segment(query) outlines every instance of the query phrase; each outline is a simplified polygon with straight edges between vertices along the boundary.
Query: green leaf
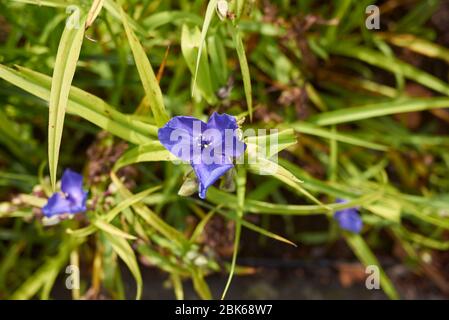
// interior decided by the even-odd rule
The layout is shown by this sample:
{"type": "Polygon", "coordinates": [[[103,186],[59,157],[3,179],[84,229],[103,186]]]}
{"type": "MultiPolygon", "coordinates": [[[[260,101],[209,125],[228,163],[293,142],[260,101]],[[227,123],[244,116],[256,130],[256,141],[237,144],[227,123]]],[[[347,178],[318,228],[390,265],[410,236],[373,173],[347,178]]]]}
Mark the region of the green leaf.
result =
{"type": "Polygon", "coordinates": [[[399,296],[391,281],[385,272],[380,265],[377,259],[361,236],[357,234],[351,233],[345,233],[345,239],[355,254],[362,263],[366,266],[374,265],[378,267],[380,272],[380,283],[382,288],[386,294],[390,299],[399,299],[399,296]]]}
{"type": "MultiPolygon", "coordinates": [[[[262,228],[241,218],[231,212],[225,213],[222,211],[218,211],[220,214],[227,218],[231,219],[235,221],[240,221],[241,225],[246,228],[253,231],[258,233],[268,238],[270,238],[274,240],[279,241],[292,246],[297,247],[297,245],[293,242],[279,235],[262,228]]],[[[245,210],[251,206],[249,206],[245,205],[245,210]]]]}
{"type": "Polygon", "coordinates": [[[344,17],[347,13],[349,8],[350,8],[352,0],[341,0],[335,3],[335,5],[334,16],[333,14],[332,20],[336,21],[336,23],[332,24],[330,24],[327,28],[325,36],[326,42],[330,44],[334,43],[335,41],[338,29],[342,23],[344,17]]]}
{"type": "Polygon", "coordinates": [[[170,278],[172,282],[173,287],[176,299],[179,300],[184,300],[184,294],[182,282],[181,277],[176,273],[171,273],[170,278]]]}
{"type": "MultiPolygon", "coordinates": [[[[207,57],[206,45],[201,46],[201,57],[200,66],[198,70],[195,69],[195,59],[199,51],[201,36],[198,27],[189,28],[185,23],[182,27],[181,40],[181,50],[187,65],[193,76],[196,71],[196,85],[203,98],[210,104],[214,104],[218,101],[215,95],[214,85],[211,77],[209,65],[207,57]]],[[[192,96],[194,91],[192,86],[192,96]]]]}
{"type": "Polygon", "coordinates": [[[236,14],[237,18],[241,18],[241,14],[242,15],[246,0],[236,0],[235,4],[236,8],[236,14]]]}
{"type": "MultiPolygon", "coordinates": [[[[9,272],[16,273],[16,267],[20,261],[21,255],[26,247],[26,240],[23,239],[16,242],[12,242],[4,252],[2,260],[0,263],[0,289],[3,290],[6,288],[7,276],[9,272]]],[[[0,208],[0,218],[2,215],[2,211],[0,208]]],[[[0,207],[1,209],[2,204],[1,202],[0,207]]]]}
{"type": "Polygon", "coordinates": [[[383,197],[382,199],[373,203],[363,206],[365,208],[373,213],[378,215],[393,222],[400,223],[401,215],[401,204],[397,201],[389,198],[383,197]]]}
{"type": "Polygon", "coordinates": [[[114,172],[125,166],[132,164],[141,162],[168,161],[173,161],[177,159],[174,155],[169,152],[159,141],[154,141],[149,143],[134,147],[126,151],[119,159],[114,166],[114,172]]]}
{"type": "Polygon", "coordinates": [[[114,236],[107,232],[104,232],[105,237],[110,243],[113,249],[117,254],[124,262],[128,267],[132,274],[135,279],[137,287],[136,294],[136,300],[139,300],[141,296],[143,283],[141,275],[137,261],[134,252],[128,242],[123,238],[114,236]]]}
{"type": "Polygon", "coordinates": [[[88,29],[93,23],[101,11],[102,8],[104,3],[104,0],[93,0],[93,2],[89,11],[87,17],[85,25],[85,29],[88,29]]]}
{"type": "Polygon", "coordinates": [[[187,270],[186,270],[178,264],[176,260],[173,261],[168,257],[152,249],[147,245],[142,245],[137,246],[137,251],[146,258],[150,262],[156,266],[167,272],[181,275],[185,276],[189,274],[187,270]]]}
{"type": "Polygon", "coordinates": [[[56,256],[50,258],[29,277],[27,279],[12,295],[9,299],[14,300],[24,300],[32,298],[39,290],[45,286],[47,292],[45,293],[43,298],[47,298],[50,290],[59,272],[66,264],[69,258],[71,251],[81,244],[83,240],[75,240],[68,238],[63,241],[60,245],[58,253],[56,256]]]}
{"type": "Polygon", "coordinates": [[[233,253],[230,270],[227,282],[223,291],[221,299],[224,300],[227,292],[229,288],[235,271],[237,256],[239,248],[241,232],[241,229],[244,212],[244,208],[246,187],[246,171],[244,167],[240,166],[237,172],[237,178],[236,176],[237,184],[237,217],[240,218],[236,221],[235,228],[235,235],[233,253]]]}
{"type": "Polygon", "coordinates": [[[445,251],[449,250],[449,241],[442,241],[423,236],[423,235],[409,231],[405,228],[403,227],[399,227],[394,230],[398,232],[399,236],[400,235],[406,239],[407,240],[412,241],[422,246],[424,246],[432,249],[445,251]]]}
{"type": "Polygon", "coordinates": [[[191,196],[198,192],[199,183],[197,178],[192,176],[187,176],[184,180],[184,181],[179,190],[177,194],[180,196],[187,197],[191,196]]]}
{"type": "Polygon", "coordinates": [[[192,279],[195,291],[196,291],[203,300],[210,300],[212,299],[212,295],[208,286],[205,280],[204,281],[204,276],[202,272],[199,268],[194,268],[192,271],[192,279]]]}
{"type": "Polygon", "coordinates": [[[250,171],[256,174],[263,175],[270,175],[281,181],[299,193],[305,196],[325,209],[329,209],[326,205],[322,204],[318,199],[300,185],[303,182],[294,175],[289,171],[280,165],[273,161],[266,159],[262,157],[258,157],[255,161],[251,161],[247,164],[250,171]]]}
{"type": "Polygon", "coordinates": [[[219,87],[226,85],[229,79],[229,72],[227,66],[227,60],[225,43],[226,39],[222,35],[221,33],[217,32],[215,34],[211,35],[207,38],[207,51],[209,55],[210,59],[210,67],[211,76],[215,81],[219,87]]]}
{"type": "Polygon", "coordinates": [[[244,90],[247,104],[249,116],[250,116],[250,121],[252,121],[253,112],[252,99],[252,90],[251,81],[248,63],[241,35],[240,30],[238,26],[233,28],[233,35],[234,45],[237,52],[244,86],[244,90]]]}
{"type": "Polygon", "coordinates": [[[52,7],[60,7],[64,8],[71,4],[76,4],[76,1],[52,0],[14,0],[14,2],[30,4],[41,6],[52,7]]]}
{"type": "Polygon", "coordinates": [[[109,14],[121,22],[124,16],[129,26],[142,35],[147,35],[147,30],[144,28],[138,23],[128,15],[124,13],[120,5],[117,1],[113,0],[105,0],[104,5],[105,10],[107,10],[109,14]]]}
{"type": "Polygon", "coordinates": [[[182,11],[177,11],[173,10],[171,11],[167,11],[157,12],[147,17],[143,20],[141,24],[146,28],[150,30],[154,30],[164,25],[169,23],[178,24],[191,23],[196,25],[201,26],[202,21],[201,17],[196,14],[190,12],[182,11]]]}
{"type": "MultiPolygon", "coordinates": [[[[147,143],[153,141],[148,135],[157,136],[157,128],[153,126],[134,119],[132,116],[123,114],[114,109],[101,99],[87,92],[72,86],[70,91],[67,112],[81,117],[87,120],[121,138],[132,143],[138,144],[147,143]]],[[[0,77],[18,87],[46,101],[49,101],[50,95],[51,78],[40,73],[21,67],[17,67],[19,71],[0,65],[0,77]]]]}
{"type": "MultiPolygon", "coordinates": [[[[249,199],[245,199],[245,211],[257,214],[268,214],[291,215],[305,215],[328,214],[337,210],[342,210],[342,209],[365,205],[378,199],[382,195],[379,193],[371,193],[344,203],[340,203],[326,204],[326,206],[318,205],[301,205],[279,204],[249,199]]],[[[213,203],[218,204],[223,204],[227,207],[232,208],[236,208],[236,203],[237,199],[234,195],[220,191],[212,187],[208,189],[207,199],[213,203]]]]}
{"type": "MultiPolygon", "coordinates": [[[[238,221],[246,228],[274,240],[282,242],[296,247],[297,245],[291,241],[281,236],[271,232],[245,220],[241,217],[238,217],[234,211],[225,211],[220,209],[223,205],[219,203],[221,199],[225,201],[236,201],[236,197],[228,193],[220,191],[212,187],[211,190],[212,196],[209,200],[218,205],[206,215],[197,226],[191,238],[191,241],[195,241],[196,238],[200,236],[200,234],[204,228],[208,221],[213,215],[216,212],[226,218],[231,220],[238,221]]],[[[201,205],[208,207],[210,206],[201,201],[201,205]]],[[[245,210],[251,207],[245,204],[245,210]]],[[[235,206],[229,205],[230,208],[234,208],[235,206]]],[[[248,202],[248,199],[244,200],[248,202]]]]}
{"type": "Polygon", "coordinates": [[[265,158],[270,159],[281,151],[297,143],[297,139],[294,130],[290,129],[280,130],[269,134],[261,134],[260,131],[257,135],[248,137],[244,140],[247,143],[248,153],[252,155],[258,155],[265,158]]]}
{"type": "Polygon", "coordinates": [[[360,46],[356,46],[343,42],[338,42],[328,48],[331,53],[353,58],[357,59],[372,65],[397,74],[401,74],[405,77],[436,91],[449,96],[449,87],[447,83],[413,66],[393,57],[388,57],[388,63],[384,63],[386,59],[385,55],[374,50],[360,46]]]}
{"type": "Polygon", "coordinates": [[[121,12],[122,20],[134,58],[138,72],[152,111],[156,123],[160,128],[170,119],[165,109],[162,93],[158,82],[144,49],[130,26],[123,10],[121,12]]]}
{"type": "Polygon", "coordinates": [[[436,58],[441,59],[449,63],[449,49],[425,39],[419,38],[414,35],[410,34],[402,34],[386,33],[377,35],[381,38],[393,44],[393,45],[406,48],[410,50],[432,58],[436,58]]]}
{"type": "Polygon", "coordinates": [[[116,227],[109,223],[101,219],[97,219],[93,221],[93,225],[105,232],[110,234],[111,236],[115,236],[120,237],[124,239],[134,240],[138,238],[125,232],[116,227]]]}
{"type": "MultiPolygon", "coordinates": [[[[74,75],[84,36],[84,27],[74,28],[66,25],[62,34],[59,45],[52,78],[51,89],[49,103],[48,145],[48,151],[50,178],[54,192],[56,183],[57,168],[65,114],[67,107],[68,99],[72,80],[74,75]]],[[[81,15],[81,24],[83,27],[86,20],[86,14],[81,15]]]]}
{"type": "Polygon", "coordinates": [[[198,70],[200,65],[200,61],[203,54],[203,46],[204,48],[207,32],[209,27],[217,6],[218,0],[210,0],[207,7],[204,20],[200,38],[199,40],[197,57],[195,66],[195,70],[193,74],[193,79],[192,96],[194,96],[196,85],[198,73],[198,70]]]}
{"type": "Polygon", "coordinates": [[[19,197],[20,201],[25,204],[36,207],[41,208],[47,203],[47,200],[44,198],[32,195],[25,194],[21,194],[19,197]]]}
{"type": "MultiPolygon", "coordinates": [[[[189,245],[188,241],[183,234],[168,224],[145,205],[141,203],[136,203],[132,205],[132,206],[135,211],[143,220],[168,239],[169,239],[182,248],[188,247],[189,245]]],[[[133,195],[121,182],[117,177],[114,172],[111,172],[111,178],[114,183],[117,187],[119,192],[124,199],[129,198],[133,196],[133,195]]]]}
{"type": "Polygon", "coordinates": [[[220,205],[217,206],[217,207],[212,210],[205,216],[201,219],[201,220],[196,226],[190,238],[190,242],[194,243],[198,241],[198,240],[202,234],[207,224],[214,215],[216,211],[220,208],[220,205]]]}
{"type": "Polygon", "coordinates": [[[357,107],[346,108],[328,112],[321,113],[315,116],[311,117],[308,121],[320,126],[325,126],[335,124],[339,124],[388,115],[400,113],[429,110],[440,108],[447,108],[449,105],[449,98],[438,97],[434,98],[425,98],[403,99],[397,99],[399,100],[371,104],[357,107]]]}
{"type": "MultiPolygon", "coordinates": [[[[140,202],[152,193],[160,189],[160,186],[157,186],[141,192],[130,197],[129,197],[122,201],[104,216],[97,217],[97,221],[98,220],[102,219],[103,223],[108,223],[112,221],[119,213],[125,210],[134,204],[140,202]]],[[[67,229],[67,233],[71,234],[72,236],[79,237],[86,237],[93,233],[97,230],[95,223],[88,226],[77,230],[67,229]]]]}
{"type": "Polygon", "coordinates": [[[5,113],[0,109],[0,144],[3,144],[14,156],[18,158],[21,162],[29,164],[35,164],[40,151],[39,149],[29,145],[29,140],[23,139],[20,130],[20,126],[17,126],[15,122],[9,119],[5,113]]]}
{"type": "Polygon", "coordinates": [[[388,150],[388,147],[386,146],[368,141],[365,139],[358,138],[352,135],[344,133],[339,132],[335,132],[331,130],[327,130],[319,127],[313,124],[304,122],[296,122],[288,125],[298,132],[338,141],[353,145],[375,150],[384,151],[388,150]]]}

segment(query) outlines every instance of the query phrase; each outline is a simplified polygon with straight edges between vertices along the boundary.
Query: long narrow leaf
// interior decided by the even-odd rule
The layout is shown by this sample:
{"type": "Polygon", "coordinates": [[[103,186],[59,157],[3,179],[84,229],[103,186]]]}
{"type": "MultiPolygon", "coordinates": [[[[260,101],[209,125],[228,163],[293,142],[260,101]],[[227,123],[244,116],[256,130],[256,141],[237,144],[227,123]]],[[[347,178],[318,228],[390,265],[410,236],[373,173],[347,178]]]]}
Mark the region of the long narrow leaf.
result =
{"type": "Polygon", "coordinates": [[[141,296],[143,283],[139,267],[134,252],[128,242],[124,238],[120,237],[112,236],[110,233],[106,232],[104,234],[105,236],[112,246],[113,249],[117,254],[124,262],[128,267],[132,274],[135,279],[137,287],[136,300],[139,300],[141,296]]]}
{"type": "Polygon", "coordinates": [[[394,73],[401,74],[405,77],[443,94],[449,95],[449,85],[443,81],[413,66],[395,58],[389,58],[389,62],[385,64],[385,56],[377,51],[365,47],[349,45],[346,43],[342,42],[329,47],[331,53],[353,58],[358,59],[367,63],[394,73]]]}
{"type": "MultiPolygon", "coordinates": [[[[64,122],[65,114],[67,107],[69,94],[72,80],[74,76],[84,36],[84,27],[72,27],[66,25],[62,34],[59,45],[52,79],[49,103],[48,145],[48,154],[50,177],[53,189],[55,190],[58,160],[64,122]]],[[[81,18],[81,25],[84,26],[87,16],[83,14],[81,18]]]]}
{"type": "Polygon", "coordinates": [[[361,236],[357,234],[348,233],[344,236],[348,244],[352,249],[354,253],[366,267],[372,265],[379,267],[380,277],[380,283],[382,288],[387,295],[391,299],[398,299],[399,296],[394,287],[391,281],[385,272],[380,265],[377,259],[361,236]]]}
{"type": "Polygon", "coordinates": [[[248,112],[250,117],[250,121],[252,121],[253,112],[252,99],[252,89],[249,68],[244,47],[240,30],[238,27],[234,27],[233,34],[234,43],[238,57],[242,76],[244,86],[244,90],[248,109],[248,112]]]}
{"type": "Polygon", "coordinates": [[[203,47],[205,43],[207,32],[209,28],[212,18],[215,12],[217,6],[218,0],[210,0],[207,7],[203,24],[201,32],[201,36],[199,46],[196,62],[195,70],[193,78],[193,81],[192,96],[194,96],[196,85],[198,70],[202,53],[203,47]]]}
{"type": "Polygon", "coordinates": [[[421,111],[449,107],[449,98],[438,97],[436,98],[425,98],[405,99],[401,99],[394,101],[378,103],[357,107],[353,107],[326,112],[310,118],[309,121],[320,126],[324,126],[350,122],[377,117],[400,113],[408,112],[421,111]]]}
{"type": "Polygon", "coordinates": [[[224,300],[227,292],[229,288],[235,271],[237,257],[240,241],[242,223],[241,222],[243,217],[244,211],[244,207],[246,187],[246,172],[245,167],[241,166],[238,171],[237,178],[237,217],[240,218],[236,221],[235,230],[235,235],[233,252],[231,264],[231,268],[229,274],[227,282],[223,291],[221,299],[224,300]]]}
{"type": "Polygon", "coordinates": [[[101,11],[102,8],[104,3],[104,0],[94,0],[90,9],[88,13],[85,25],[85,29],[88,29],[93,23],[101,11]]]}
{"type": "Polygon", "coordinates": [[[144,49],[130,26],[126,17],[122,9],[121,13],[122,15],[122,20],[134,58],[139,75],[147,97],[149,100],[150,105],[156,124],[160,127],[164,125],[169,119],[167,112],[166,114],[162,93],[158,82],[144,49]]]}
{"type": "MultiPolygon", "coordinates": [[[[137,144],[147,143],[153,141],[150,136],[157,136],[157,128],[153,126],[134,119],[131,116],[123,114],[114,109],[101,99],[87,92],[72,86],[69,97],[67,112],[81,117],[129,142],[137,144]]],[[[0,77],[18,87],[44,100],[49,101],[50,93],[51,78],[42,74],[22,67],[18,67],[19,71],[0,65],[0,77]]]]}

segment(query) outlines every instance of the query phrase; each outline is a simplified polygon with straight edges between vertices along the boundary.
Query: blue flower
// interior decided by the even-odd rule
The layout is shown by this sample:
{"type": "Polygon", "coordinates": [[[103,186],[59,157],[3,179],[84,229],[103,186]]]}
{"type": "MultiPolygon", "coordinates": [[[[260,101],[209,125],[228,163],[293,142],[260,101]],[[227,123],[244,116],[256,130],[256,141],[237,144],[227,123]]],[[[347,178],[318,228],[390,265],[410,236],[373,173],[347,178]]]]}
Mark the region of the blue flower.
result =
{"type": "MultiPolygon", "coordinates": [[[[334,218],[342,229],[355,233],[360,233],[363,227],[363,223],[360,216],[357,208],[346,208],[348,209],[343,209],[335,212],[334,218]]],[[[341,199],[337,199],[337,203],[345,203],[346,201],[341,199]]]]}
{"type": "Polygon", "coordinates": [[[89,193],[82,189],[83,181],[83,177],[79,174],[69,169],[66,169],[63,174],[61,182],[61,192],[54,193],[48,200],[47,204],[41,209],[46,217],[50,217],[54,215],[58,215],[68,213],[73,214],[87,211],[86,205],[87,195],[89,193]]]}
{"type": "Polygon", "coordinates": [[[234,167],[232,158],[240,157],[244,152],[246,148],[246,144],[241,141],[238,136],[238,125],[235,117],[225,114],[213,113],[207,124],[200,120],[193,117],[185,116],[178,116],[173,118],[164,125],[158,132],[158,137],[163,146],[178,158],[191,164],[199,182],[199,197],[205,200],[207,189],[213,184],[230,169],[234,167]]]}

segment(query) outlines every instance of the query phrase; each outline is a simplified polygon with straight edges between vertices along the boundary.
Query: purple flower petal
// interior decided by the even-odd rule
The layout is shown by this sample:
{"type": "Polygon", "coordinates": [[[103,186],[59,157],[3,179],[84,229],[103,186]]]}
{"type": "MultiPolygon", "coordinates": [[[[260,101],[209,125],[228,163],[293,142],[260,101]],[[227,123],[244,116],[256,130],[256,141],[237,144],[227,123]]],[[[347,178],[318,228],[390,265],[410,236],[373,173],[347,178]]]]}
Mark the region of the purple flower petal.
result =
{"type": "Polygon", "coordinates": [[[199,181],[199,195],[203,200],[206,196],[207,189],[225,173],[233,167],[231,158],[239,156],[244,153],[246,146],[238,137],[238,125],[235,117],[225,114],[213,113],[207,124],[195,118],[183,116],[173,118],[158,131],[158,137],[161,143],[174,155],[182,160],[187,161],[191,164],[199,181]]]}
{"type": "Polygon", "coordinates": [[[177,157],[188,162],[192,161],[194,149],[193,144],[199,140],[199,144],[201,141],[201,135],[204,130],[206,130],[207,125],[202,121],[193,117],[183,116],[177,116],[168,121],[163,127],[158,130],[158,136],[159,140],[164,146],[168,150],[177,157]]]}
{"type": "Polygon", "coordinates": [[[42,211],[45,216],[50,217],[54,215],[62,214],[67,213],[71,213],[71,203],[63,194],[59,193],[54,193],[48,200],[47,204],[42,208],[42,211]]]}
{"type": "MultiPolygon", "coordinates": [[[[212,143],[212,147],[216,146],[216,145],[221,143],[222,152],[225,157],[239,157],[243,154],[246,149],[246,144],[239,139],[238,134],[238,125],[235,117],[225,114],[219,114],[214,112],[210,118],[207,124],[207,129],[213,129],[221,133],[221,140],[218,142],[216,138],[212,143]]],[[[206,136],[207,139],[207,133],[206,136]]]]}
{"type": "Polygon", "coordinates": [[[68,213],[73,214],[86,211],[87,192],[83,190],[83,176],[69,169],[66,169],[63,174],[61,181],[61,188],[62,192],[54,193],[49,199],[46,205],[42,208],[43,214],[49,217],[54,215],[68,213]]]}
{"type": "Polygon", "coordinates": [[[77,203],[81,203],[87,194],[82,190],[83,186],[83,176],[69,169],[66,169],[63,174],[61,181],[61,190],[66,194],[68,198],[77,203]]]}
{"type": "Polygon", "coordinates": [[[199,196],[201,199],[205,199],[207,190],[213,184],[230,169],[233,168],[233,164],[228,160],[223,157],[221,163],[217,164],[216,163],[208,164],[196,164],[192,165],[195,173],[198,178],[199,182],[199,196]]]}
{"type": "Polygon", "coordinates": [[[69,195],[69,198],[68,198],[71,202],[71,213],[76,213],[83,212],[87,211],[86,201],[87,201],[88,192],[83,191],[83,194],[81,200],[74,201],[69,195]]]}
{"type": "Polygon", "coordinates": [[[238,125],[235,117],[231,116],[227,114],[219,114],[216,112],[214,112],[209,119],[207,124],[207,128],[212,128],[217,129],[220,131],[224,132],[225,129],[234,129],[232,130],[238,129],[238,125]]]}
{"type": "MultiPolygon", "coordinates": [[[[362,229],[363,225],[363,223],[359,214],[357,208],[346,208],[348,209],[343,209],[338,211],[334,214],[334,218],[342,229],[355,233],[360,233],[362,229]]],[[[344,202],[345,201],[340,201],[336,201],[340,203],[344,202]]]]}

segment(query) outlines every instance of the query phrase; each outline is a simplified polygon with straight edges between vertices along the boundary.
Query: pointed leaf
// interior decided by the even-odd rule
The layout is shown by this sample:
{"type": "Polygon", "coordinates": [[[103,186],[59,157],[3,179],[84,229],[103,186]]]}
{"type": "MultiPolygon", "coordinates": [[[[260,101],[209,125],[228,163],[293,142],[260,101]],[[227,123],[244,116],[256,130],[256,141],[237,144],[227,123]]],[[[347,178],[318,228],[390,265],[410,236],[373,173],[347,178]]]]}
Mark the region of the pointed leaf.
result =
{"type": "Polygon", "coordinates": [[[143,47],[142,46],[134,32],[130,26],[123,10],[121,10],[122,20],[126,33],[134,58],[139,75],[147,97],[149,100],[150,106],[156,123],[159,127],[163,126],[168,120],[169,118],[164,105],[163,96],[158,82],[152,67],[143,47]]]}
{"type": "Polygon", "coordinates": [[[233,31],[234,46],[237,52],[239,62],[242,76],[244,86],[244,90],[247,104],[250,121],[252,121],[253,112],[252,99],[252,89],[249,68],[248,63],[240,31],[238,27],[235,27],[233,31]]]}
{"type": "MultiPolygon", "coordinates": [[[[62,34],[59,45],[52,78],[51,89],[49,103],[48,145],[48,150],[50,177],[53,189],[55,190],[57,168],[64,121],[72,79],[74,75],[84,36],[84,28],[80,27],[76,28],[66,25],[62,34]]],[[[84,25],[86,18],[85,14],[81,18],[82,25],[84,25]]]]}
{"type": "Polygon", "coordinates": [[[199,47],[196,62],[195,70],[193,78],[193,81],[192,96],[194,96],[195,91],[198,72],[199,67],[202,54],[203,47],[205,43],[207,32],[214,14],[217,6],[218,0],[210,0],[207,7],[204,20],[199,43],[199,47]]]}

